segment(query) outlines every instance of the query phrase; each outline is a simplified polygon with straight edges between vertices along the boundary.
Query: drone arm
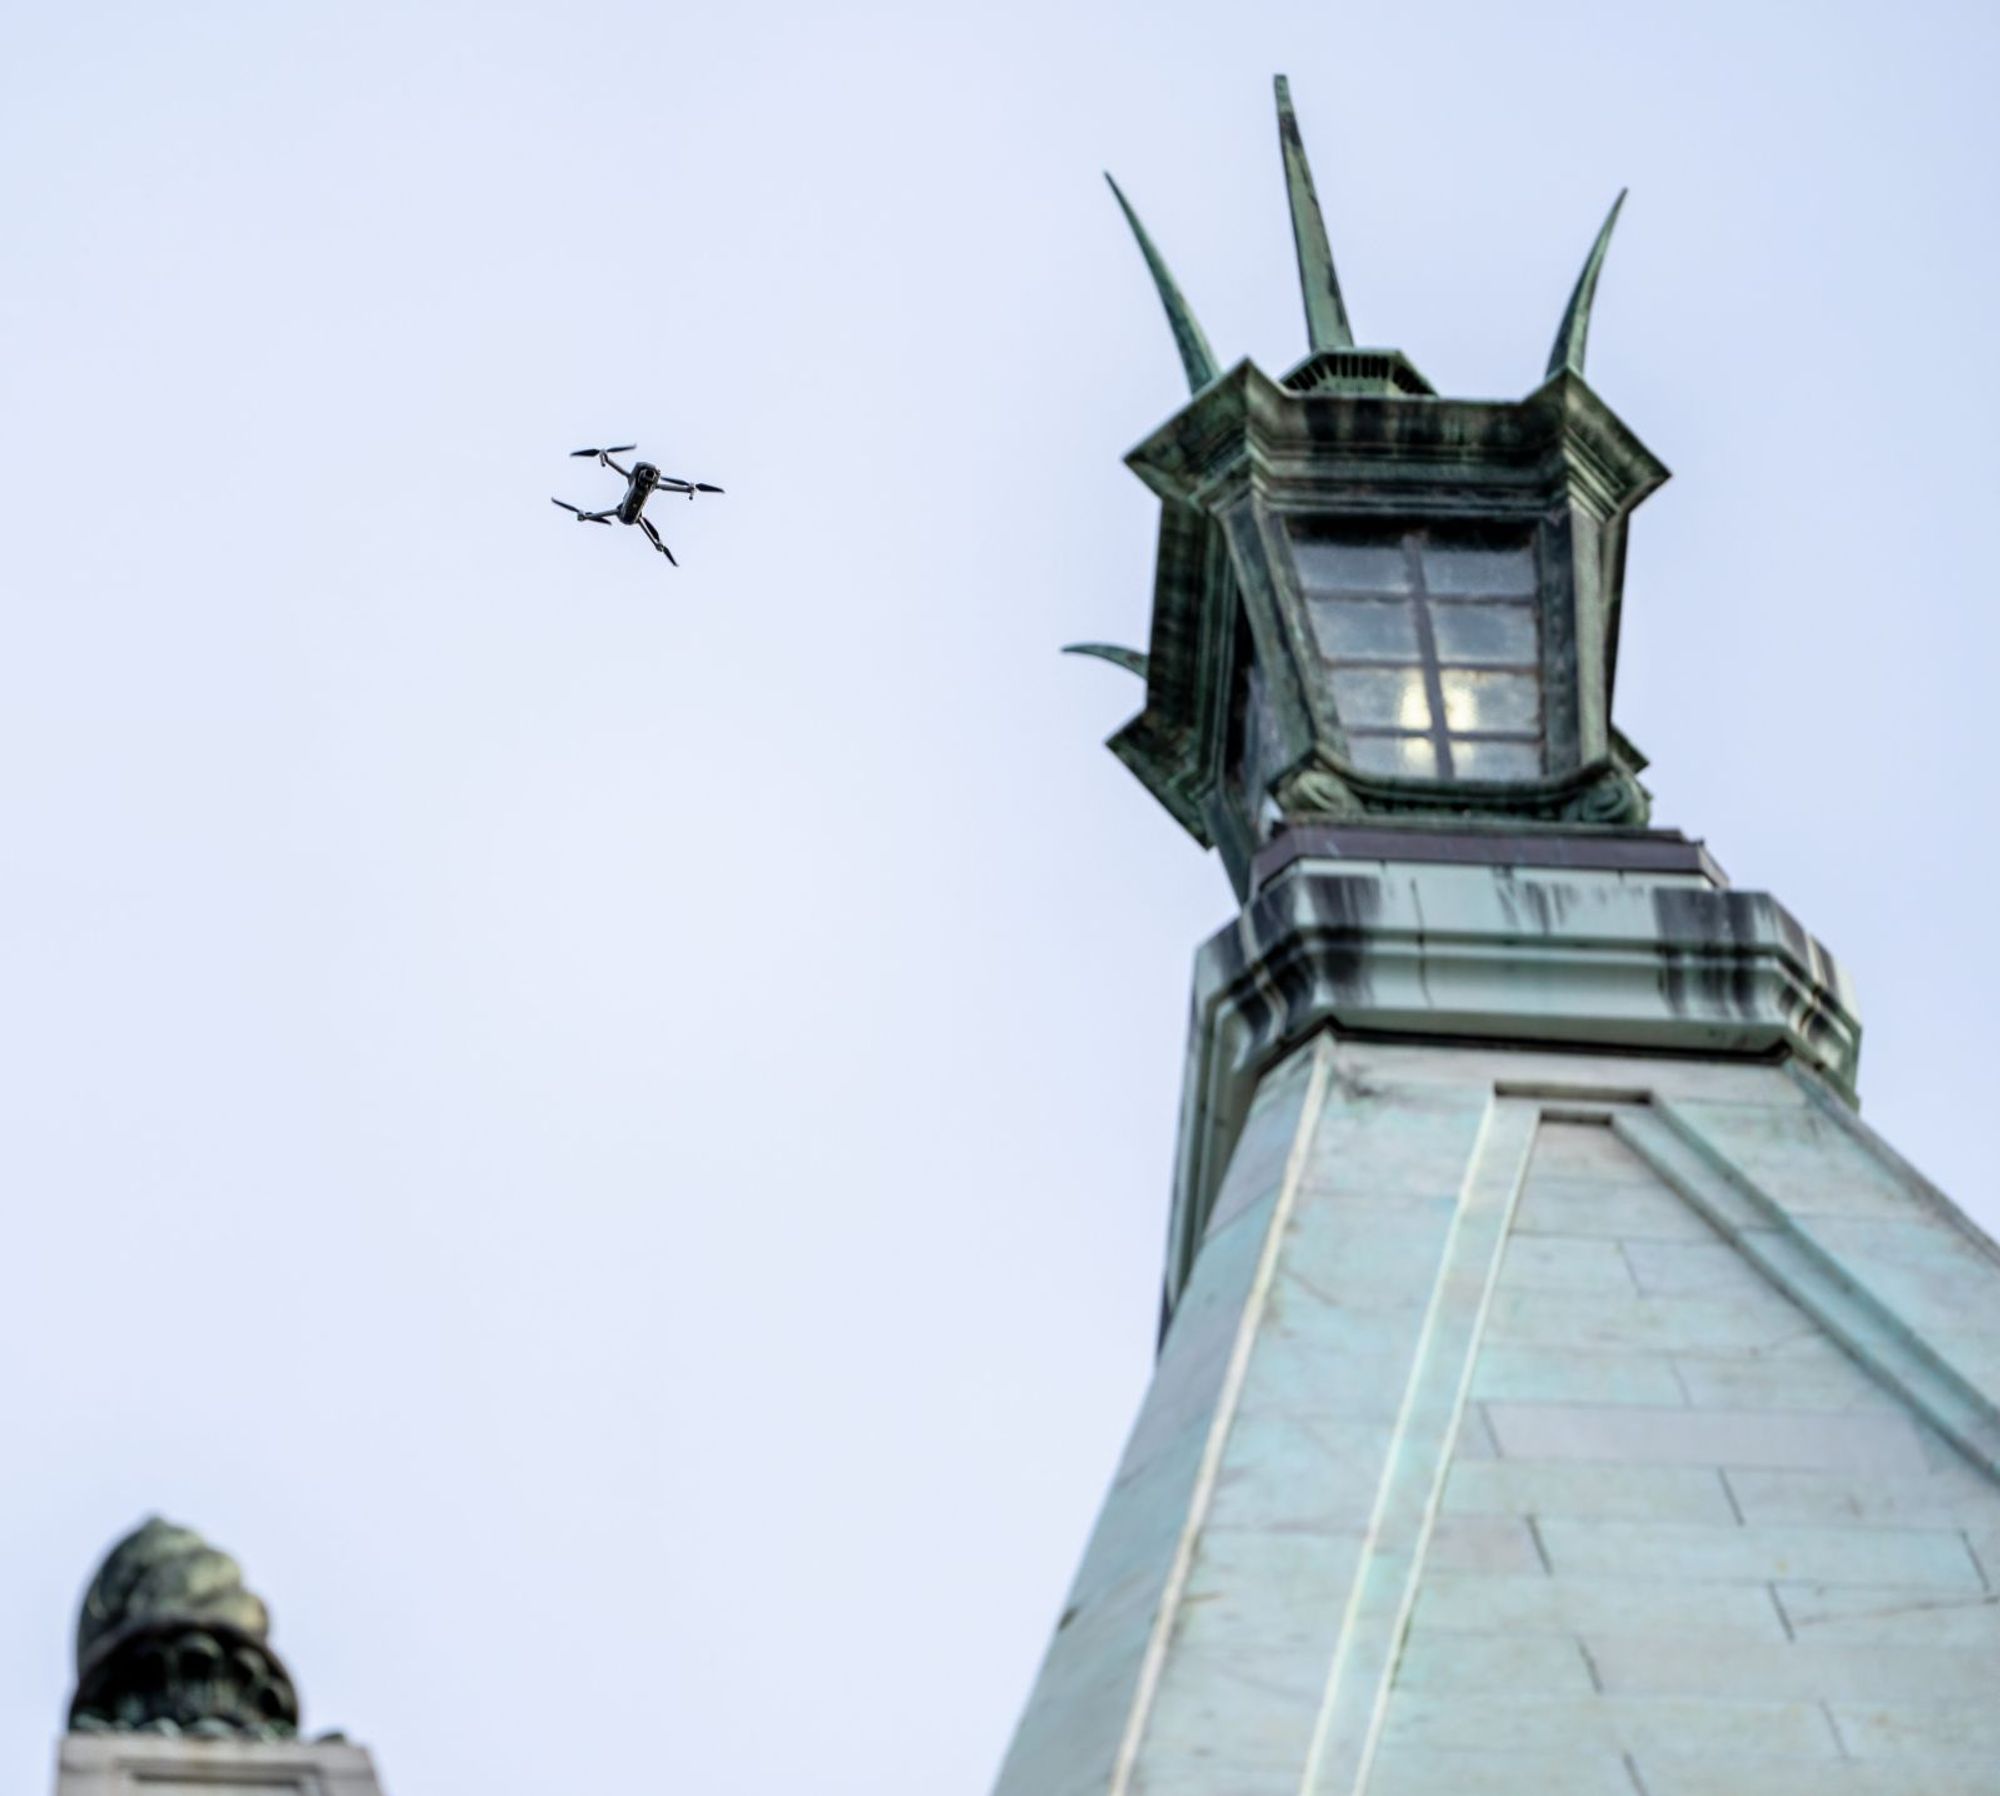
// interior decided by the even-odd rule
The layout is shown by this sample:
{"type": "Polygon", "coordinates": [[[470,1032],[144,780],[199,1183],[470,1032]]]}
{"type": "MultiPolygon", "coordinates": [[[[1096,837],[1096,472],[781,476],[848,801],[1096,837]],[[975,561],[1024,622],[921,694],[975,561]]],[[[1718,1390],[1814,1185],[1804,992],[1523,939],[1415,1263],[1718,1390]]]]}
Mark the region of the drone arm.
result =
{"type": "Polygon", "coordinates": [[[631,471],[620,464],[610,454],[604,454],[600,458],[606,466],[617,472],[628,480],[631,478],[631,471]]]}
{"type": "Polygon", "coordinates": [[[639,520],[642,528],[654,547],[668,559],[670,565],[678,565],[671,551],[664,542],[655,526],[642,515],[639,520]]]}

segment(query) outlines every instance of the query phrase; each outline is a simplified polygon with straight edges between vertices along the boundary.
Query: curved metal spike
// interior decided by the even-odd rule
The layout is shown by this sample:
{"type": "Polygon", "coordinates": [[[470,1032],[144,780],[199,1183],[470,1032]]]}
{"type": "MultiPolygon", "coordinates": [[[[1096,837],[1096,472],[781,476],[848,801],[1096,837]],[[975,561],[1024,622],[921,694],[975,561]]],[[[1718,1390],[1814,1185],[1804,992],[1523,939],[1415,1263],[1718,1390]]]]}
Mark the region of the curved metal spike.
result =
{"type": "Polygon", "coordinates": [[[1063,653],[1099,658],[1135,674],[1144,680],[1148,670],[1148,657],[1146,653],[1123,646],[1101,643],[1079,643],[1064,646],[1063,653]]]}
{"type": "Polygon", "coordinates": [[[1599,277],[1611,236],[1628,190],[1621,190],[1601,227],[1573,291],[1554,342],[1545,374],[1551,378],[1565,370],[1583,376],[1590,319],[1599,277]]]}
{"type": "Polygon", "coordinates": [[[1330,244],[1312,180],[1309,164],[1290,96],[1287,77],[1279,75],[1274,78],[1279,132],[1311,352],[1353,347],[1354,338],[1337,279],[1330,244]]]}
{"type": "Polygon", "coordinates": [[[1219,370],[1207,339],[1168,268],[1136,214],[1109,172],[1104,175],[1140,247],[1168,318],[1191,392],[1198,392],[1215,378],[1219,370]]]}

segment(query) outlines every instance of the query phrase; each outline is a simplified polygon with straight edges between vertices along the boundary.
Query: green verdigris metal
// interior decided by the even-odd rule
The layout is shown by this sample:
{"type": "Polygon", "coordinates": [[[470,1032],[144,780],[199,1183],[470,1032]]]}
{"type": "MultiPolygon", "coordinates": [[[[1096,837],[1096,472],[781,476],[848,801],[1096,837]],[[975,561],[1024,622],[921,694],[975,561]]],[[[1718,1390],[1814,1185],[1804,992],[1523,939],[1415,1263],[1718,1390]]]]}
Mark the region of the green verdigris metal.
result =
{"type": "Polygon", "coordinates": [[[1219,368],[1202,328],[1187,305],[1171,273],[1116,181],[1107,174],[1105,178],[1132,231],[1161,297],[1191,391],[1198,391],[1217,375],[1219,368]]]}
{"type": "Polygon", "coordinates": [[[1589,324],[1599,278],[1615,224],[1627,195],[1622,190],[1613,204],[1587,258],[1562,320],[1545,373],[1550,379],[1566,371],[1583,376],[1589,324]]]}
{"type": "Polygon", "coordinates": [[[140,1733],[243,1740],[286,1740],[296,1736],[300,1712],[296,1688],[268,1642],[270,1619],[265,1603],[246,1587],[236,1562],[187,1529],[153,1517],[113,1547],[86,1592],[76,1631],[77,1684],[68,1722],[74,1733],[140,1733]]]}
{"type": "Polygon", "coordinates": [[[1119,192],[1169,320],[1194,399],[1126,458],[1163,503],[1149,649],[1075,645],[1144,675],[1146,706],[1109,745],[1188,831],[1221,852],[1240,896],[1248,892],[1251,859],[1277,832],[1300,821],[1359,820],[1429,828],[1630,829],[1648,820],[1642,758],[1611,724],[1627,517],[1668,472],[1582,378],[1590,314],[1617,205],[1597,237],[1560,327],[1545,384],[1518,402],[1443,399],[1399,351],[1356,348],[1286,82],[1277,78],[1279,127],[1312,354],[1275,382],[1247,359],[1224,372],[1159,252],[1119,192]],[[1459,692],[1441,693],[1431,666],[1427,717],[1436,747],[1384,735],[1381,716],[1343,715],[1353,693],[1380,670],[1336,656],[1319,621],[1327,608],[1301,569],[1318,542],[1359,540],[1401,539],[1415,558],[1429,541],[1508,541],[1533,562],[1533,648],[1536,715],[1506,764],[1477,755],[1474,737],[1446,738],[1446,713],[1478,675],[1458,668],[1459,692]],[[1353,734],[1374,737],[1372,761],[1353,734]]]}
{"type": "Polygon", "coordinates": [[[1280,137],[1310,346],[1314,353],[1354,347],[1354,339],[1339,285],[1328,236],[1313,184],[1303,141],[1292,106],[1287,78],[1281,75],[1275,79],[1280,137]]]}

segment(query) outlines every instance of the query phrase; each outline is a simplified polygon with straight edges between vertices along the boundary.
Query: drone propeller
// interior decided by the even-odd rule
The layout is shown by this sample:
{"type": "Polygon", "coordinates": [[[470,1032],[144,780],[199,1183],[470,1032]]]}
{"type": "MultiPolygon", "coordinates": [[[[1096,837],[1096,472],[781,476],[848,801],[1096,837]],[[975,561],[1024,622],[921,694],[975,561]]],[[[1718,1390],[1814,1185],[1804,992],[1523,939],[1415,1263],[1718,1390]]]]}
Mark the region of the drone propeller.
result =
{"type": "Polygon", "coordinates": [[[614,445],[603,448],[586,448],[571,452],[572,458],[597,458],[607,455],[627,452],[636,449],[637,444],[614,445]]]}
{"type": "Polygon", "coordinates": [[[566,510],[576,514],[580,517],[582,513],[580,508],[552,496],[551,502],[566,510]]]}

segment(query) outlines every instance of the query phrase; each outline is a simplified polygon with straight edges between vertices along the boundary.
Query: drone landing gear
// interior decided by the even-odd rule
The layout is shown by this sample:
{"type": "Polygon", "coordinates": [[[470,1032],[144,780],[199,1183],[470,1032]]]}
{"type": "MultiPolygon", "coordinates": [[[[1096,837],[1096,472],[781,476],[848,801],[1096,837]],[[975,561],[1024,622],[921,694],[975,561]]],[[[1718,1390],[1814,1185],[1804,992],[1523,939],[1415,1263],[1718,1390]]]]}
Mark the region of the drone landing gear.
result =
{"type": "Polygon", "coordinates": [[[669,564],[677,567],[678,563],[650,520],[642,516],[637,520],[653,546],[669,560],[669,564]]]}

